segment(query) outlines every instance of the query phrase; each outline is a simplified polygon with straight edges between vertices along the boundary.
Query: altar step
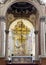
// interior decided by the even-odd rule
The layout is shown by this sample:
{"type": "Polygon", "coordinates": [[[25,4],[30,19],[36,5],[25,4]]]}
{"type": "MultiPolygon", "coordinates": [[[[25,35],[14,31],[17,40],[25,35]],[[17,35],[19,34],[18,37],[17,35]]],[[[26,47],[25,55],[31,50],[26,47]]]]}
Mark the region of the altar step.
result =
{"type": "Polygon", "coordinates": [[[37,64],[25,64],[21,63],[23,64],[5,64],[8,65],[39,65],[37,64]]]}

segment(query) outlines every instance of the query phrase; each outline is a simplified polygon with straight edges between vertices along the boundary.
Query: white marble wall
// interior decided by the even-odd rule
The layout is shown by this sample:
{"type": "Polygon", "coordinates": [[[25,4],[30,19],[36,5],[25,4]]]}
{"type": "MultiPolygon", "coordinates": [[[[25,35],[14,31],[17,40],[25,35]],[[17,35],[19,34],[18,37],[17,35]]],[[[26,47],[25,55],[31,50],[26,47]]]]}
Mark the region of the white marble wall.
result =
{"type": "Polygon", "coordinates": [[[40,38],[41,50],[41,55],[45,55],[45,17],[42,17],[40,21],[41,23],[41,31],[40,35],[41,39],[40,38]]]}

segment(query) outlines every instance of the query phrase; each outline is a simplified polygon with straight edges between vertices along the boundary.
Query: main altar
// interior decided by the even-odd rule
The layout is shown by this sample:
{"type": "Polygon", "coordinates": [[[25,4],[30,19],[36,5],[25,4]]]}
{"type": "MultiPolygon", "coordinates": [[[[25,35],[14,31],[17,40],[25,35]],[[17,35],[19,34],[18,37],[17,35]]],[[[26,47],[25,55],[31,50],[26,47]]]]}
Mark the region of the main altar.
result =
{"type": "Polygon", "coordinates": [[[32,43],[33,45],[34,43],[34,39],[32,40],[34,34],[34,30],[32,25],[29,21],[25,19],[26,20],[22,19],[19,19],[13,23],[10,27],[9,31],[9,35],[8,39],[9,37],[8,44],[8,59],[14,63],[31,63],[33,59],[35,56],[33,53],[32,43]],[[27,25],[26,22],[29,22],[27,25]],[[29,27],[28,25],[29,23],[29,27]],[[30,27],[30,25],[31,25],[31,26],[30,27]]]}

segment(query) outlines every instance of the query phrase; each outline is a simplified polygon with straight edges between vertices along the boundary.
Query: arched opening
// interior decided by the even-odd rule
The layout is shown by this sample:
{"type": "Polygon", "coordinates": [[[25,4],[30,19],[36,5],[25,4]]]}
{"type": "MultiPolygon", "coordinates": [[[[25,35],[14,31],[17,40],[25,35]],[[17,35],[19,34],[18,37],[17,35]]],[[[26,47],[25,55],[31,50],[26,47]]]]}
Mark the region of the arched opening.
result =
{"type": "MultiPolygon", "coordinates": [[[[15,20],[10,26],[9,29],[8,42],[8,58],[9,56],[16,57],[17,55],[17,58],[25,56],[24,57],[28,57],[26,56],[30,57],[31,57],[31,56],[35,58],[35,35],[34,31],[35,31],[33,24],[29,21],[25,19],[19,19],[15,20]]],[[[23,59],[24,59],[25,58],[23,58],[23,59]]]]}
{"type": "MultiPolygon", "coordinates": [[[[36,19],[38,17],[37,15],[38,15],[37,9],[31,4],[26,2],[17,2],[10,6],[7,11],[6,17],[7,17],[7,22],[6,22],[7,27],[6,27],[6,33],[8,32],[8,34],[6,34],[6,43],[8,44],[6,46],[7,46],[7,49],[6,52],[7,52],[6,56],[11,57],[16,59],[17,58],[17,59],[20,58],[21,60],[22,58],[25,59],[25,58],[28,59],[29,58],[30,60],[29,60],[29,63],[32,60],[32,57],[33,57],[33,59],[36,57],[36,52],[38,52],[38,51],[36,51],[35,45],[37,45],[37,48],[38,48],[38,36],[36,36],[38,32],[37,30],[38,30],[38,22],[36,21],[36,19]],[[35,34],[34,34],[34,31],[35,31],[35,34]],[[37,37],[37,40],[36,40],[36,37],[37,37]],[[30,43],[30,42],[32,42],[30,43]],[[37,42],[37,44],[36,43],[37,42]],[[24,7],[25,6],[25,7],[24,7]],[[35,35],[36,34],[36,35],[35,35]],[[7,41],[8,40],[8,41],[7,41]]],[[[22,61],[23,61],[23,60],[22,61]]]]}

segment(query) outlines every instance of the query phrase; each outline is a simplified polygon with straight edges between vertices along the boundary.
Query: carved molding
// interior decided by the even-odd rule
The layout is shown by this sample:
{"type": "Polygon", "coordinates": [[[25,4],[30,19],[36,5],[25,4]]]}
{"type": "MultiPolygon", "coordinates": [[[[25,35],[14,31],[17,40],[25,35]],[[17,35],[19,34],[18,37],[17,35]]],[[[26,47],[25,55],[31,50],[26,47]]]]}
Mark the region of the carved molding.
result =
{"type": "Polygon", "coordinates": [[[15,20],[15,19],[14,15],[10,13],[11,14],[7,14],[7,18],[9,22],[11,22],[15,20]]]}

